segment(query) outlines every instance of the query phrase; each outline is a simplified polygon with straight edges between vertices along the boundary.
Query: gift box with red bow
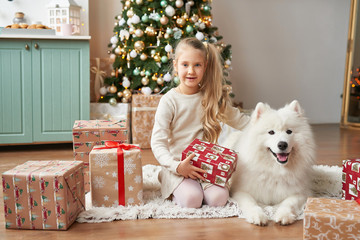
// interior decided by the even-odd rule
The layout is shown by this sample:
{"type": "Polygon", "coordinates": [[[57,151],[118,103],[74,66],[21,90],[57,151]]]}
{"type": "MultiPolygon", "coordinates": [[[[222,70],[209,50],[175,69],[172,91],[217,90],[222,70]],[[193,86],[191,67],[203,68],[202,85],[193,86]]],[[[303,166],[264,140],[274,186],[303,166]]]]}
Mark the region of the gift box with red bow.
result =
{"type": "Polygon", "coordinates": [[[343,198],[347,200],[356,199],[360,197],[359,193],[360,189],[360,159],[350,159],[348,160],[343,160],[342,184],[343,198]]]}
{"type": "Polygon", "coordinates": [[[237,156],[236,152],[230,149],[217,145],[198,139],[195,139],[182,153],[182,161],[193,152],[196,156],[189,162],[197,167],[204,169],[208,173],[202,174],[206,180],[214,184],[219,186],[224,187],[234,171],[235,171],[237,162],[237,156]]]}
{"type": "Polygon", "coordinates": [[[85,209],[85,197],[83,171],[83,162],[79,161],[55,161],[29,161],[3,173],[2,177],[5,223],[6,228],[25,229],[41,229],[66,230],[75,221],[78,214],[85,209]]]}
{"type": "Polygon", "coordinates": [[[90,175],[91,187],[92,205],[96,207],[115,207],[119,205],[137,205],[143,203],[143,191],[142,168],[140,148],[135,145],[125,144],[121,144],[111,141],[106,141],[105,145],[95,146],[90,153],[90,175]]]}
{"type": "Polygon", "coordinates": [[[88,176],[89,155],[93,147],[97,145],[103,145],[107,141],[115,141],[121,143],[130,143],[129,122],[125,120],[79,120],[75,121],[73,128],[73,141],[74,159],[83,161],[85,165],[84,173],[85,181],[85,189],[87,192],[90,191],[89,175],[88,176]]]}
{"type": "Polygon", "coordinates": [[[308,198],[304,214],[304,224],[303,239],[360,239],[360,205],[354,200],[331,199],[323,198],[308,198]]]}

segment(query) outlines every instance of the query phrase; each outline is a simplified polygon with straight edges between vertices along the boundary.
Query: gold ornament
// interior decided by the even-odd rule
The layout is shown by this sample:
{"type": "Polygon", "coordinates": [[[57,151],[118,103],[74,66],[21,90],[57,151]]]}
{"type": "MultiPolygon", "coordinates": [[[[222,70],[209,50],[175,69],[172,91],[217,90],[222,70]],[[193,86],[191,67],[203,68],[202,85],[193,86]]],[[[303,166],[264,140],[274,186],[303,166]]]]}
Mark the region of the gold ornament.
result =
{"type": "Polygon", "coordinates": [[[133,9],[129,9],[127,12],[127,17],[130,18],[134,16],[134,14],[133,9]]]}
{"type": "Polygon", "coordinates": [[[128,99],[127,99],[124,97],[121,99],[122,103],[128,103],[128,99]]]}
{"type": "Polygon", "coordinates": [[[183,17],[184,19],[188,19],[189,17],[187,13],[184,13],[183,17]]]}
{"type": "Polygon", "coordinates": [[[167,39],[171,36],[167,33],[165,33],[164,36],[165,39],[167,39]]]}
{"type": "Polygon", "coordinates": [[[166,25],[169,21],[169,19],[164,15],[160,18],[160,22],[162,25],[166,25]]]}
{"type": "Polygon", "coordinates": [[[149,83],[149,79],[147,77],[143,77],[141,80],[141,82],[143,85],[147,85],[149,83]]]}
{"type": "Polygon", "coordinates": [[[118,93],[117,91],[117,95],[120,99],[123,95],[123,92],[119,91],[118,93]]]}
{"type": "Polygon", "coordinates": [[[150,26],[147,26],[145,31],[148,36],[155,36],[156,35],[154,27],[150,26]]]}
{"type": "Polygon", "coordinates": [[[123,92],[123,94],[124,98],[129,99],[131,98],[131,94],[132,95],[130,90],[129,89],[125,89],[123,92]]]}
{"type": "Polygon", "coordinates": [[[160,85],[162,85],[164,82],[163,78],[159,77],[157,80],[157,84],[160,85]]]}
{"type": "Polygon", "coordinates": [[[111,73],[111,76],[115,76],[116,75],[114,69],[111,73]]]}
{"type": "Polygon", "coordinates": [[[117,72],[121,74],[123,71],[122,67],[121,67],[117,70],[119,71],[117,72]]]}
{"type": "Polygon", "coordinates": [[[157,81],[158,77],[154,74],[152,77],[152,80],[157,81]]]}
{"type": "Polygon", "coordinates": [[[138,37],[142,37],[144,33],[141,29],[136,29],[135,31],[135,35],[138,37]]]}
{"type": "Polygon", "coordinates": [[[143,0],[136,0],[136,4],[140,5],[143,4],[143,0]]]}
{"type": "Polygon", "coordinates": [[[143,62],[144,61],[147,59],[147,55],[144,53],[143,52],[140,56],[140,58],[143,62]]]}
{"type": "Polygon", "coordinates": [[[224,66],[226,69],[230,67],[229,66],[228,64],[224,64],[224,66]]]}
{"type": "Polygon", "coordinates": [[[157,86],[154,90],[155,94],[156,93],[160,92],[160,88],[158,87],[157,86]]]}
{"type": "Polygon", "coordinates": [[[157,54],[154,56],[154,60],[157,62],[160,62],[161,61],[161,57],[157,54]]]}
{"type": "Polygon", "coordinates": [[[194,23],[195,23],[199,20],[199,16],[195,14],[191,17],[191,21],[194,23]]]}
{"type": "Polygon", "coordinates": [[[115,93],[117,92],[117,88],[118,87],[114,86],[114,84],[109,88],[109,92],[114,94],[115,93]]]}
{"type": "Polygon", "coordinates": [[[144,50],[145,46],[145,43],[142,41],[137,41],[134,43],[134,47],[138,52],[139,50],[139,52],[144,50]]]}
{"type": "Polygon", "coordinates": [[[145,75],[145,71],[143,69],[140,73],[140,74],[143,78],[145,75]]]}
{"type": "Polygon", "coordinates": [[[129,0],[127,0],[125,3],[126,8],[127,7],[130,7],[130,3],[131,4],[129,0]]]}
{"type": "Polygon", "coordinates": [[[186,21],[186,20],[182,18],[178,18],[176,21],[176,23],[179,27],[183,27],[185,25],[186,21]]]}

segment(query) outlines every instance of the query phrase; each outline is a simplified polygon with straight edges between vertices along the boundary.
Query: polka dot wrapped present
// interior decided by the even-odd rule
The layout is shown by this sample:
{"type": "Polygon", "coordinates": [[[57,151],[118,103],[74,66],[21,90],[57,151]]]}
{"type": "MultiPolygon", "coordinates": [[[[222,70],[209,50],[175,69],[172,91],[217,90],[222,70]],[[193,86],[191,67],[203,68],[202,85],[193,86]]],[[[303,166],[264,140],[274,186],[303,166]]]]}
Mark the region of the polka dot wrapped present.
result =
{"type": "Polygon", "coordinates": [[[139,205],[143,203],[143,185],[142,172],[141,153],[138,145],[125,144],[121,144],[117,142],[107,141],[105,145],[95,146],[90,153],[90,173],[92,206],[97,207],[115,207],[119,205],[127,206],[128,205],[139,205]]]}

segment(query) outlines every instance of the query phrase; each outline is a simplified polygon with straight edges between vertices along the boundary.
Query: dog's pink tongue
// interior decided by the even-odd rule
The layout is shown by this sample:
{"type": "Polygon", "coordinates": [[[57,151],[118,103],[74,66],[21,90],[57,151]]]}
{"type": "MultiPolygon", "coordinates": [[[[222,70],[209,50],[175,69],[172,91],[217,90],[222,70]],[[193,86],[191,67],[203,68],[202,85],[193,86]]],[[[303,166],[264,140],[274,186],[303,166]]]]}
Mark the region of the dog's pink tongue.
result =
{"type": "Polygon", "coordinates": [[[287,160],[287,154],[279,153],[281,154],[277,154],[277,157],[279,161],[284,162],[287,160]]]}

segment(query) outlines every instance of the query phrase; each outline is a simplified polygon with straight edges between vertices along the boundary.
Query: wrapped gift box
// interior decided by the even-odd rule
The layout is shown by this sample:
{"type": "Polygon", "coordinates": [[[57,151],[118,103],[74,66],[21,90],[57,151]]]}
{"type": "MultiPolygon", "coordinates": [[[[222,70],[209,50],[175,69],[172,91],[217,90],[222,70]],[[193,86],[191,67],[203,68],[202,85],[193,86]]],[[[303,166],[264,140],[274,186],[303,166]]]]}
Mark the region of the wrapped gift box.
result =
{"type": "Polygon", "coordinates": [[[154,123],[156,110],[162,95],[150,95],[134,94],[132,97],[132,122],[131,126],[132,136],[132,143],[137,144],[143,149],[150,148],[151,136],[154,123]]]}
{"type": "Polygon", "coordinates": [[[5,223],[6,228],[27,229],[44,229],[67,230],[75,220],[78,214],[85,209],[85,193],[84,188],[83,165],[82,161],[29,161],[7,171],[2,174],[3,194],[4,203],[5,223]]]}
{"type": "Polygon", "coordinates": [[[355,199],[359,198],[360,184],[360,159],[350,159],[348,160],[343,160],[342,184],[343,198],[344,199],[348,200],[355,199]]]}
{"type": "Polygon", "coordinates": [[[182,152],[182,160],[192,153],[195,153],[195,157],[190,161],[194,166],[201,168],[208,172],[202,175],[210,182],[216,185],[224,187],[234,171],[235,171],[237,162],[237,154],[233,150],[225,148],[224,147],[196,139],[182,152]]]}
{"type": "Polygon", "coordinates": [[[112,105],[108,103],[90,103],[90,119],[93,120],[107,120],[114,121],[127,120],[129,123],[130,115],[130,104],[128,103],[117,103],[116,105],[112,105]]]}
{"type": "Polygon", "coordinates": [[[360,206],[356,201],[352,200],[331,199],[321,198],[308,198],[304,214],[304,224],[303,239],[360,239],[360,206]]]}
{"type": "Polygon", "coordinates": [[[85,179],[85,188],[86,192],[90,191],[90,184],[88,171],[89,159],[89,155],[93,147],[97,145],[102,145],[106,141],[116,141],[120,143],[130,143],[129,124],[128,120],[122,119],[124,120],[79,120],[75,121],[73,128],[73,141],[74,159],[83,161],[85,165],[84,175],[85,179]]]}
{"type": "Polygon", "coordinates": [[[143,188],[141,154],[138,146],[126,144],[119,144],[115,142],[106,142],[105,145],[97,146],[94,147],[90,154],[90,169],[91,187],[92,205],[96,207],[104,206],[105,207],[115,207],[119,205],[134,205],[143,203],[143,188]]]}

